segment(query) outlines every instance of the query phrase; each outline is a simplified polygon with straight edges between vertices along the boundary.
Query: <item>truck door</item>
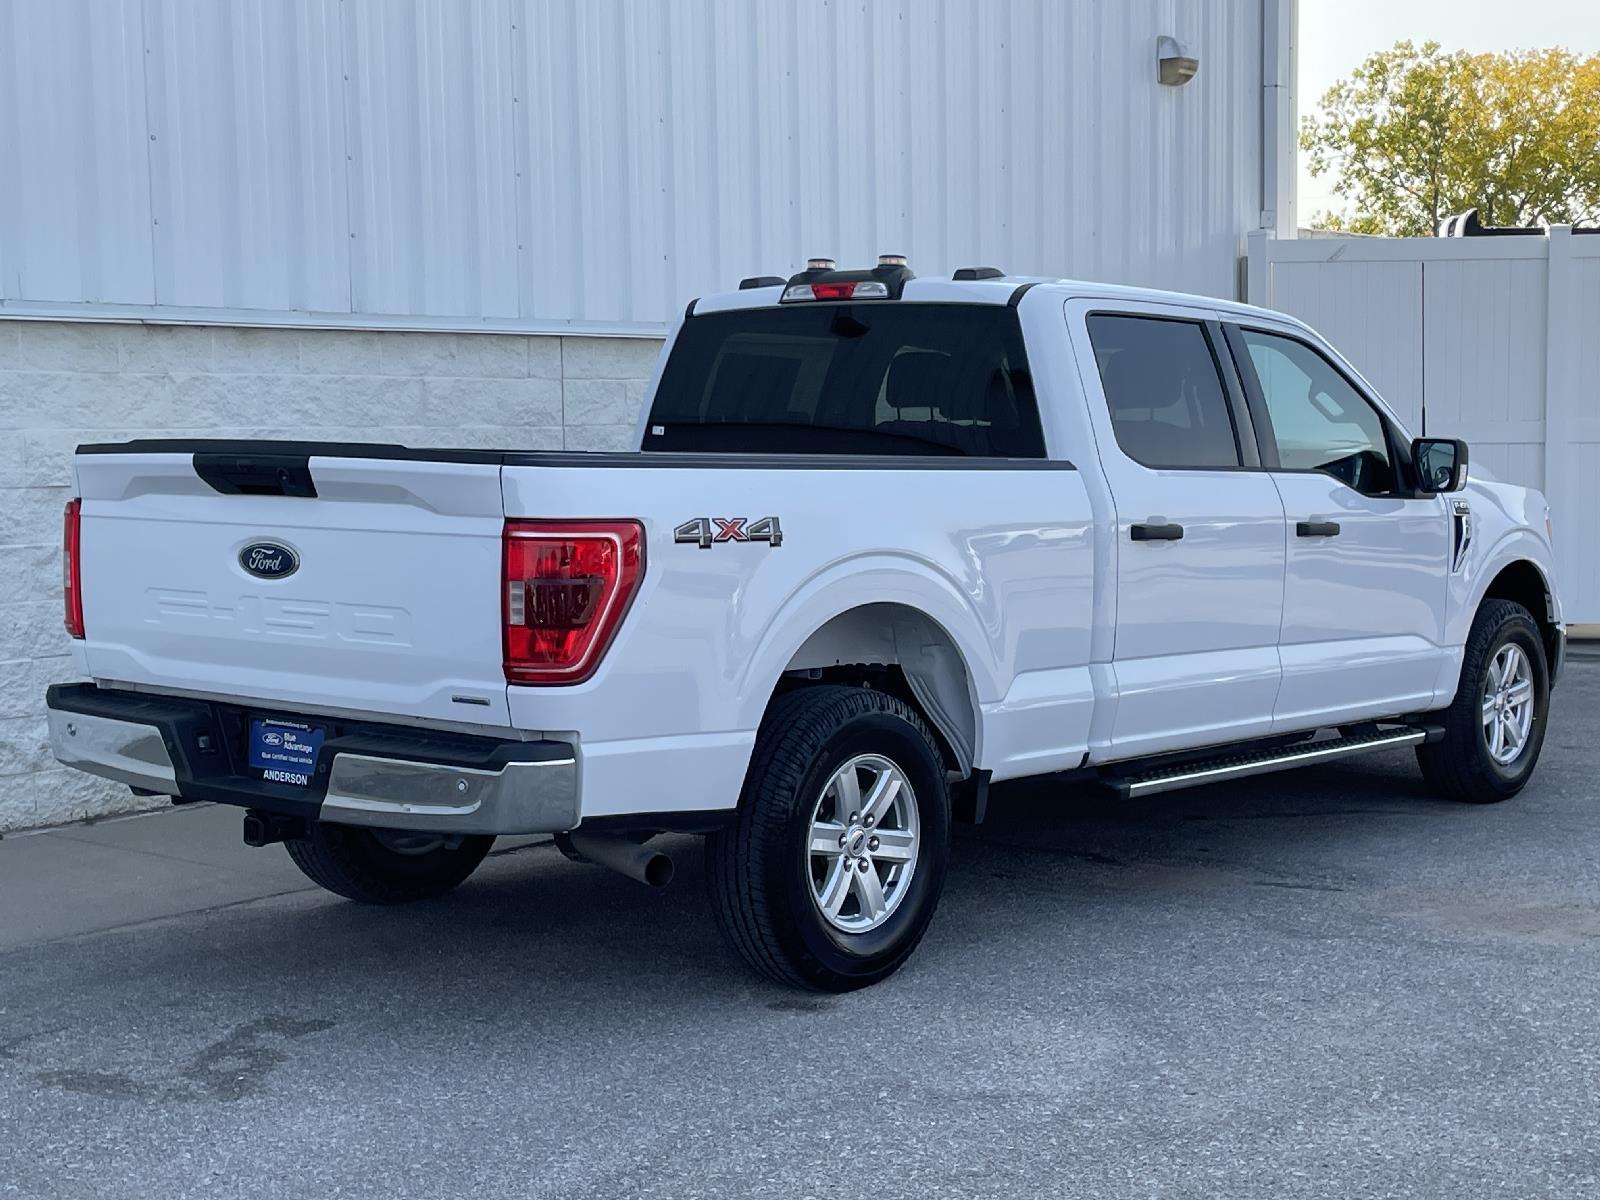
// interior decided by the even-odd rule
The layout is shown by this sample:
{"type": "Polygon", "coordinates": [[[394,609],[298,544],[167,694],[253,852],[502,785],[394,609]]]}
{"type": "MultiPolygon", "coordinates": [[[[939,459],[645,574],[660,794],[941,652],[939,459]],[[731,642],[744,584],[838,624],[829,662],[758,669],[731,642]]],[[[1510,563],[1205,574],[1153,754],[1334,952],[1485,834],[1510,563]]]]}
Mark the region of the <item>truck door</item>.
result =
{"type": "Polygon", "coordinates": [[[1443,655],[1443,612],[1449,574],[1450,519],[1443,496],[1412,494],[1406,484],[1401,456],[1409,451],[1409,438],[1334,360],[1298,330],[1230,326],[1227,330],[1251,405],[1261,454],[1282,497],[1286,513],[1287,566],[1280,654],[1284,679],[1275,712],[1275,729],[1286,731],[1430,708],[1443,655]]]}
{"type": "Polygon", "coordinates": [[[1112,668],[1116,692],[1110,757],[1122,758],[1265,735],[1270,731],[1280,678],[1277,644],[1282,613],[1285,560],[1283,504],[1270,477],[1261,470],[1254,435],[1220,324],[1211,311],[1174,306],[1074,301],[1067,310],[1100,458],[1114,501],[1116,617],[1112,668]]]}

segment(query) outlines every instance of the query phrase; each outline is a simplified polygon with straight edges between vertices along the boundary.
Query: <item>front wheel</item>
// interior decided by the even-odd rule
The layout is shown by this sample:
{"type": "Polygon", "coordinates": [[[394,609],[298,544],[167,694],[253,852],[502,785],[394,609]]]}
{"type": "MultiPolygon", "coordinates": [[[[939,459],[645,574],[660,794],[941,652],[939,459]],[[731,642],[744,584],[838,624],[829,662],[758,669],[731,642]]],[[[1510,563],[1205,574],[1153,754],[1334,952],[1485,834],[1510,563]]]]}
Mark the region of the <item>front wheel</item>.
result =
{"type": "Polygon", "coordinates": [[[363,903],[390,905],[438,896],[460,885],[485,858],[494,840],[493,836],[461,836],[366,828],[311,821],[305,838],[287,840],[284,844],[293,862],[309,879],[335,894],[363,903]]]}
{"type": "Polygon", "coordinates": [[[730,941],[746,961],[781,984],[839,993],[866,986],[887,977],[908,958],[928,928],[942,890],[949,851],[950,801],[943,765],[932,735],[916,712],[894,696],[872,690],[828,685],[800,689],[777,698],[762,723],[734,825],[707,838],[708,878],[714,909],[730,941]]]}
{"type": "Polygon", "coordinates": [[[1487,600],[1478,611],[1465,646],[1461,676],[1454,702],[1444,713],[1445,736],[1438,742],[1417,747],[1418,760],[1428,785],[1447,798],[1474,803],[1495,803],[1520,793],[1536,765],[1545,734],[1549,697],[1549,676],[1542,639],[1531,614],[1521,605],[1505,600],[1487,600]]]}

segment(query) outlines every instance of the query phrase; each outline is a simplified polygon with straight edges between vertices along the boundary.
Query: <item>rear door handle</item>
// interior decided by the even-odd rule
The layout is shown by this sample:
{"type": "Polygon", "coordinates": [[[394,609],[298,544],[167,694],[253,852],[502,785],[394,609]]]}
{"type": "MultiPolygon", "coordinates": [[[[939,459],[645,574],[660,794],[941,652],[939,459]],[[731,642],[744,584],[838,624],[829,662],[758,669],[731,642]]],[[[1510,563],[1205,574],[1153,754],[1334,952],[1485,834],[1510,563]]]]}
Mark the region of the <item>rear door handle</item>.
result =
{"type": "Polygon", "coordinates": [[[1130,527],[1131,541],[1181,540],[1185,530],[1181,524],[1171,523],[1162,524],[1152,523],[1133,523],[1130,527]]]}
{"type": "Polygon", "coordinates": [[[1302,538],[1315,537],[1337,537],[1340,533],[1341,527],[1338,522],[1326,521],[1298,521],[1296,528],[1297,536],[1302,538]]]}

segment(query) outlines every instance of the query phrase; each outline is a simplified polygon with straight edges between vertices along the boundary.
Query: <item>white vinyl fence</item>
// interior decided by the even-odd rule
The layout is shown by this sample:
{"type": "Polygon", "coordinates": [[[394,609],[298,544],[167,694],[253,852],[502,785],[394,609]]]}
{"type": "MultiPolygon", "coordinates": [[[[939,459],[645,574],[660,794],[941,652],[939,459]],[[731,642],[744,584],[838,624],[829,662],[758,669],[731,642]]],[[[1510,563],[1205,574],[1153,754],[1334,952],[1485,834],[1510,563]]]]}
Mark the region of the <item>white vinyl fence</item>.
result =
{"type": "Polygon", "coordinates": [[[1246,289],[1250,302],[1291,313],[1317,329],[1341,350],[1418,434],[1464,437],[1470,444],[1470,461],[1499,479],[1540,488],[1551,501],[1563,606],[1570,623],[1600,624],[1600,423],[1600,234],[1575,236],[1568,227],[1553,227],[1546,236],[1463,238],[1310,238],[1278,241],[1263,233],[1250,236],[1246,289]]]}

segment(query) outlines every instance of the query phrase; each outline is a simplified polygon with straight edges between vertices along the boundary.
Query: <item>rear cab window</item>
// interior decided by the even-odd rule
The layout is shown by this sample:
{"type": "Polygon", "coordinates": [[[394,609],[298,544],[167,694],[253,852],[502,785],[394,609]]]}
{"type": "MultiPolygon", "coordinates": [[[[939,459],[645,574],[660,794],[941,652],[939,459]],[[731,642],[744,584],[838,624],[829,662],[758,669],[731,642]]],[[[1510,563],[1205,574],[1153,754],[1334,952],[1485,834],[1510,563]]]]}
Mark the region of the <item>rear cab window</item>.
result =
{"type": "Polygon", "coordinates": [[[679,332],[657,388],[643,442],[646,451],[1044,458],[1046,448],[1015,310],[996,304],[878,302],[808,304],[701,314],[688,318],[679,332]]]}

